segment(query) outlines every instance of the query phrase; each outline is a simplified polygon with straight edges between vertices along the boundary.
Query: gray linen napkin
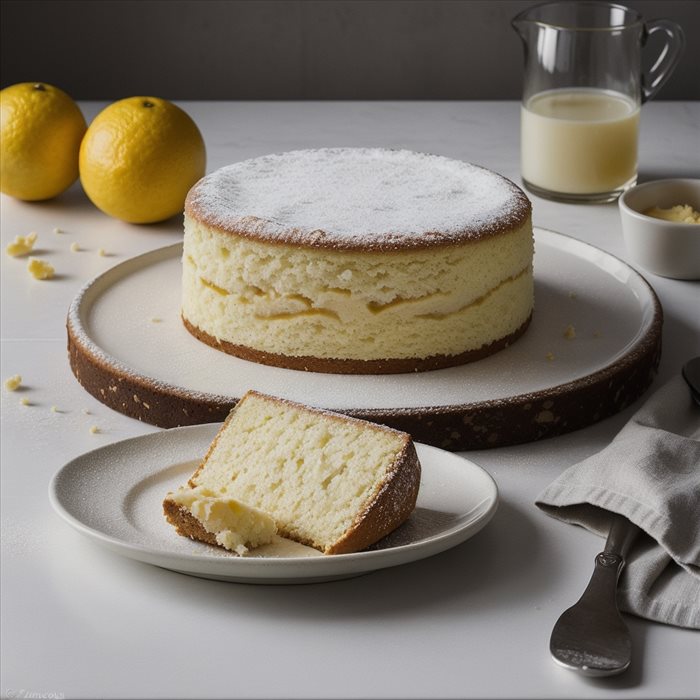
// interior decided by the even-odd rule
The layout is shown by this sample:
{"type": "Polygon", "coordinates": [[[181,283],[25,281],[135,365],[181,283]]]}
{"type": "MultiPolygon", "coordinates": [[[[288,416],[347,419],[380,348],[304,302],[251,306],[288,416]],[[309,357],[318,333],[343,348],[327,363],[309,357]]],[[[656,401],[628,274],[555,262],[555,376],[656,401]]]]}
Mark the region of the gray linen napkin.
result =
{"type": "Polygon", "coordinates": [[[548,514],[563,521],[580,525],[602,536],[608,535],[610,511],[622,514],[643,530],[633,543],[618,587],[618,602],[620,609],[648,619],[683,627],[700,629],[700,407],[693,402],[689,389],[679,374],[661,387],[637,412],[605,449],[568,469],[539,495],[535,504],[548,514]]]}

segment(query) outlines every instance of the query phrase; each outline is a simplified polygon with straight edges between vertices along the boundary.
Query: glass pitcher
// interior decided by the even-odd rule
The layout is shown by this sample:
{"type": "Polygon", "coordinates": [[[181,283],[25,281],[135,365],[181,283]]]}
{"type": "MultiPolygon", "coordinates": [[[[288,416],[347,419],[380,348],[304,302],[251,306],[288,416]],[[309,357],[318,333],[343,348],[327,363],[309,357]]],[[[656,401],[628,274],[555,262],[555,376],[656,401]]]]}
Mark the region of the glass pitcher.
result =
{"type": "Polygon", "coordinates": [[[624,6],[602,2],[566,2],[550,3],[529,8],[514,18],[512,24],[524,42],[525,60],[524,86],[521,113],[521,172],[523,183],[530,192],[546,198],[571,202],[611,202],[636,182],[640,105],[656,94],[677,64],[684,46],[682,27],[669,20],[658,19],[645,22],[639,13],[624,6]],[[641,61],[642,49],[648,37],[660,31],[665,39],[664,46],[651,69],[643,74],[641,61]]]}

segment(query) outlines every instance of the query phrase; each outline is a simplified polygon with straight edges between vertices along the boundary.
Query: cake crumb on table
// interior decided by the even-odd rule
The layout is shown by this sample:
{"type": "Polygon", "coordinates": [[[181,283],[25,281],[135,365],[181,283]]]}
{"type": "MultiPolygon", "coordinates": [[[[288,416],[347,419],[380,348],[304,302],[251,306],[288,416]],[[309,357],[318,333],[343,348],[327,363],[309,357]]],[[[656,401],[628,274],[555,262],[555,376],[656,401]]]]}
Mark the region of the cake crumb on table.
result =
{"type": "Polygon", "coordinates": [[[100,432],[99,426],[93,425],[91,427],[90,425],[89,432],[92,434],[96,434],[100,432]]]}
{"type": "Polygon", "coordinates": [[[572,324],[569,324],[566,328],[563,335],[567,339],[571,340],[575,338],[576,337],[576,333],[575,328],[572,324]]]}
{"type": "Polygon", "coordinates": [[[5,380],[4,386],[7,391],[14,391],[18,389],[22,383],[22,379],[21,375],[17,374],[12,376],[5,380]]]}
{"type": "Polygon", "coordinates": [[[27,269],[34,278],[38,280],[47,280],[52,278],[55,272],[54,268],[49,263],[37,258],[30,258],[27,269]]]}
{"type": "Polygon", "coordinates": [[[25,397],[24,397],[20,399],[20,404],[24,406],[28,406],[31,405],[29,399],[25,397]]]}
{"type": "Polygon", "coordinates": [[[102,257],[106,257],[107,255],[107,254],[104,248],[99,248],[98,251],[98,255],[102,257]]]}
{"type": "Polygon", "coordinates": [[[25,255],[32,250],[37,239],[37,232],[32,232],[25,236],[17,235],[14,241],[8,244],[6,248],[7,254],[13,257],[25,255]]]}
{"type": "Polygon", "coordinates": [[[65,232],[61,229],[57,227],[54,227],[53,229],[53,233],[56,234],[61,234],[65,232]]]}
{"type": "Polygon", "coordinates": [[[71,243],[70,250],[72,252],[80,252],[81,249],[78,243],[74,241],[74,242],[71,243]]]}

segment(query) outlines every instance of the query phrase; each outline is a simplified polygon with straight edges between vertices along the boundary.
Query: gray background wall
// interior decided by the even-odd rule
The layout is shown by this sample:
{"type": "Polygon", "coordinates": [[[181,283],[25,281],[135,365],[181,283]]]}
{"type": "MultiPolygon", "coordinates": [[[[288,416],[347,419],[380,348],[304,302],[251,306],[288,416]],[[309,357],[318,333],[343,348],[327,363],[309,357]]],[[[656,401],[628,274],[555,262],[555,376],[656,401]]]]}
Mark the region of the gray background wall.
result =
{"type": "MultiPolygon", "coordinates": [[[[3,87],[16,82],[40,80],[58,85],[78,99],[115,99],[137,94],[150,94],[175,99],[517,99],[521,95],[522,45],[509,23],[512,17],[535,2],[521,0],[41,0],[1,0],[0,80],[3,87]]],[[[684,27],[688,43],[682,62],[657,99],[700,99],[700,0],[642,0],[623,3],[640,11],[647,18],[672,17],[684,27]]]]}

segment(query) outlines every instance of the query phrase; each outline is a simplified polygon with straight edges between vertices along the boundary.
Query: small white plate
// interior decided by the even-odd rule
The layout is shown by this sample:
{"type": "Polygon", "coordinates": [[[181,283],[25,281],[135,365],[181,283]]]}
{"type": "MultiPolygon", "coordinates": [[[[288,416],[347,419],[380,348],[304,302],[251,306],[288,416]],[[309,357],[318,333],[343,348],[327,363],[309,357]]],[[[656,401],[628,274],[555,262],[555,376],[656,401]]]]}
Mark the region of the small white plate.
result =
{"type": "Polygon", "coordinates": [[[450,548],[473,536],[489,522],[496,510],[498,499],[497,487],[490,475],[473,463],[452,453],[421,444],[415,445],[423,470],[416,509],[407,522],[369,550],[353,554],[327,555],[282,538],[243,557],[238,557],[220,549],[179,536],[162,515],[162,501],[166,493],[185,483],[198,464],[220,425],[208,424],[167,430],[115,443],[84,454],[63,466],[50,482],[49,497],[53,507],[71,526],[98,543],[124,556],[190,575],[227,581],[253,583],[307,583],[345,578],[425,558],[450,548]]]}

